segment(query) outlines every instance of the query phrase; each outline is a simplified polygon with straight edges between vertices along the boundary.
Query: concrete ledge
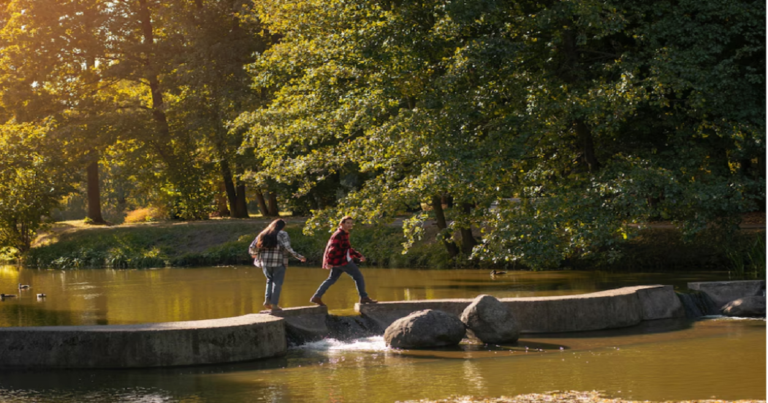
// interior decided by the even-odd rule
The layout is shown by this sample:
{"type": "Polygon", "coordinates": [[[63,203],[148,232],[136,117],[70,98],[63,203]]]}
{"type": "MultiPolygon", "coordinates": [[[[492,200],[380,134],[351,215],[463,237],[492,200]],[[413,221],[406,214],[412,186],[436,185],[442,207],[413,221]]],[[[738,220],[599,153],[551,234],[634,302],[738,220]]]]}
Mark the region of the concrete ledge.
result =
{"type": "Polygon", "coordinates": [[[636,294],[636,289],[634,287],[570,296],[542,297],[501,299],[516,316],[523,333],[536,333],[569,332],[608,329],[632,326],[638,324],[642,321],[642,306],[636,294]]]}
{"type": "Polygon", "coordinates": [[[765,288],[765,280],[747,280],[745,281],[731,281],[709,282],[692,282],[688,283],[688,288],[692,290],[697,290],[706,294],[713,302],[718,311],[729,302],[740,298],[752,296],[764,296],[765,288]]]}
{"type": "Polygon", "coordinates": [[[327,306],[313,306],[309,307],[305,307],[285,308],[280,311],[268,313],[269,315],[285,319],[286,335],[288,340],[293,344],[302,344],[306,342],[318,340],[327,336],[329,332],[326,322],[328,311],[327,306]]]}
{"type": "Polygon", "coordinates": [[[283,355],[287,349],[284,320],[270,315],[251,314],[239,317],[211,320],[125,325],[25,327],[0,328],[0,368],[124,368],[177,366],[236,362],[283,355]]]}
{"type": "Polygon", "coordinates": [[[642,320],[649,320],[675,318],[685,317],[685,310],[683,304],[671,285],[659,285],[657,286],[644,286],[634,287],[642,308],[642,320]]]}
{"type": "MultiPolygon", "coordinates": [[[[636,325],[645,320],[670,318],[684,316],[684,311],[671,286],[651,285],[653,286],[626,287],[614,290],[568,296],[516,298],[501,299],[514,313],[523,333],[573,332],[617,328],[636,325]]],[[[364,305],[356,304],[354,309],[362,315],[371,319],[380,327],[384,329],[396,320],[413,312],[425,309],[438,309],[458,315],[471,303],[472,299],[447,299],[439,300],[392,302],[364,305]]]]}

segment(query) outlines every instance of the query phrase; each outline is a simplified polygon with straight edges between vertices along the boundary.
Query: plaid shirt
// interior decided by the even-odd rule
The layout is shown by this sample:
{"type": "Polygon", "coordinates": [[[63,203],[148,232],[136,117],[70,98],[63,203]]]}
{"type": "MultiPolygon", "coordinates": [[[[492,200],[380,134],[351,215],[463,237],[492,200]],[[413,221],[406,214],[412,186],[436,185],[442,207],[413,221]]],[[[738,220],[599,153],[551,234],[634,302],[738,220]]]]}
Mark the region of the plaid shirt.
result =
{"type": "Polygon", "coordinates": [[[285,251],[290,252],[295,258],[300,260],[304,258],[304,257],[293,250],[290,245],[290,239],[288,233],[284,231],[280,231],[277,236],[278,244],[276,248],[261,248],[257,247],[258,235],[254,240],[249,247],[249,252],[252,256],[256,256],[254,260],[254,265],[257,267],[276,267],[282,265],[286,267],[288,266],[288,256],[285,251]]]}
{"type": "Polygon", "coordinates": [[[330,269],[335,266],[342,266],[347,264],[347,254],[349,253],[349,258],[360,258],[363,256],[352,248],[349,241],[349,234],[339,228],[332,235],[328,242],[324,253],[323,262],[323,269],[330,269]]]}

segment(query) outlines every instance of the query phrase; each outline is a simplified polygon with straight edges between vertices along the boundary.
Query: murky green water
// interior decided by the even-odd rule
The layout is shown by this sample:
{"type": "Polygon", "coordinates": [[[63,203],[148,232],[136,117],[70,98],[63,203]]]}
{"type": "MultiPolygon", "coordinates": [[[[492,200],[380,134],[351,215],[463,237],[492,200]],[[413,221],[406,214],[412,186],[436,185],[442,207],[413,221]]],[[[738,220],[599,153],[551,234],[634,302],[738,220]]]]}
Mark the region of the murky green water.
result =
{"type": "MultiPolygon", "coordinates": [[[[98,402],[171,401],[198,402],[379,402],[460,395],[495,396],[556,390],[602,390],[611,396],[643,400],[720,399],[766,399],[766,322],[761,320],[737,320],[720,318],[695,321],[653,321],[628,329],[573,334],[525,336],[512,346],[463,346],[440,351],[397,351],[387,349],[380,337],[347,342],[325,341],[290,350],[288,356],[251,363],[170,369],[78,371],[0,371],[0,401],[98,402]]],[[[235,316],[260,310],[263,299],[264,276],[253,267],[230,267],[185,269],[46,271],[0,267],[0,293],[15,293],[21,296],[0,302],[0,326],[115,324],[205,319],[235,316]],[[17,291],[17,283],[33,285],[30,291],[17,291]],[[45,293],[48,298],[37,300],[36,293],[45,293]]],[[[365,269],[369,293],[380,300],[470,298],[484,292],[498,297],[577,294],[640,284],[670,284],[684,288],[688,281],[727,280],[723,274],[620,275],[576,272],[512,273],[492,280],[486,271],[444,271],[365,269]]],[[[281,303],[284,307],[303,306],[328,272],[315,268],[289,268],[281,303]]],[[[348,314],[357,298],[352,280],[344,276],[324,297],[333,314],[348,314]]]]}

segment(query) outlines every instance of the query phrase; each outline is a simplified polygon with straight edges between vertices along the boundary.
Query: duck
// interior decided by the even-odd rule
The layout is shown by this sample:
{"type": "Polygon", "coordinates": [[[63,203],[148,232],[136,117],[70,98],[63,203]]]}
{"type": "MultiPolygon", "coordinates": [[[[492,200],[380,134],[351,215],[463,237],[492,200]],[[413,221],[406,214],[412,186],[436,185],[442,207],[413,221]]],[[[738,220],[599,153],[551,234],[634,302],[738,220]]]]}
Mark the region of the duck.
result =
{"type": "Polygon", "coordinates": [[[37,293],[37,298],[45,298],[46,296],[47,295],[43,293],[39,293],[38,295],[37,293]]]}
{"type": "Polygon", "coordinates": [[[0,294],[0,299],[11,298],[13,298],[17,296],[14,294],[0,294]]]}
{"type": "Polygon", "coordinates": [[[500,271],[492,270],[490,274],[492,275],[490,276],[501,275],[503,275],[508,273],[505,271],[500,271]]]}
{"type": "Polygon", "coordinates": [[[22,285],[20,282],[18,285],[18,289],[21,290],[26,290],[32,287],[29,286],[31,285],[22,285]]]}

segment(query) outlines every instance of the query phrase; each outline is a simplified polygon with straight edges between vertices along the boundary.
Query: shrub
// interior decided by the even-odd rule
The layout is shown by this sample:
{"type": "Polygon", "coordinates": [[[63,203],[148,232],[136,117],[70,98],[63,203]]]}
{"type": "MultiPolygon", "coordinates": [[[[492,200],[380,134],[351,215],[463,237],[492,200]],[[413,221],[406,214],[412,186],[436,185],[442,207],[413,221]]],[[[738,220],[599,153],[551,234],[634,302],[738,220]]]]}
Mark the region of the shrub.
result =
{"type": "Polygon", "coordinates": [[[131,211],[127,213],[124,222],[127,223],[136,223],[149,222],[160,221],[164,219],[167,215],[160,209],[153,207],[148,208],[142,208],[131,211]]]}

